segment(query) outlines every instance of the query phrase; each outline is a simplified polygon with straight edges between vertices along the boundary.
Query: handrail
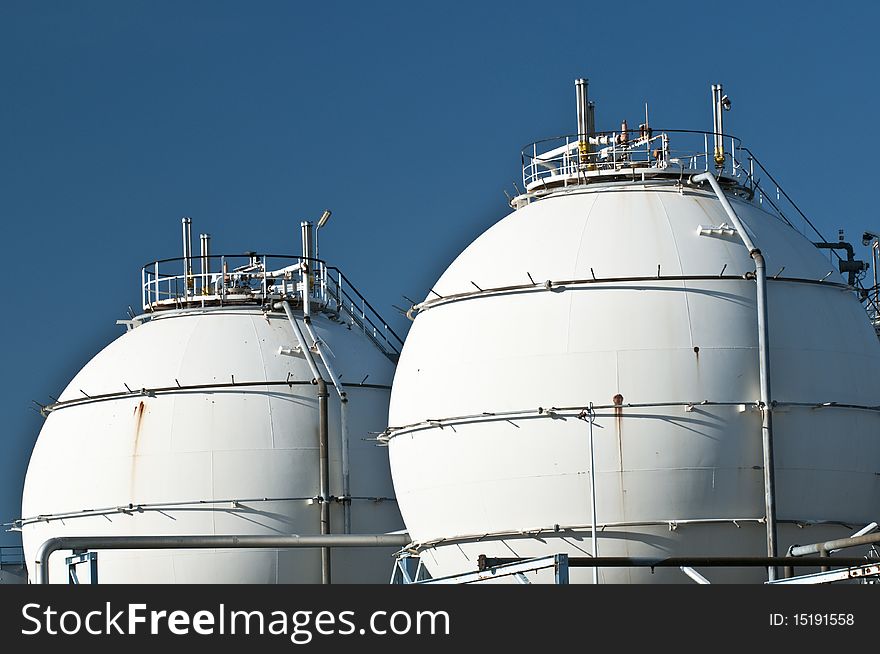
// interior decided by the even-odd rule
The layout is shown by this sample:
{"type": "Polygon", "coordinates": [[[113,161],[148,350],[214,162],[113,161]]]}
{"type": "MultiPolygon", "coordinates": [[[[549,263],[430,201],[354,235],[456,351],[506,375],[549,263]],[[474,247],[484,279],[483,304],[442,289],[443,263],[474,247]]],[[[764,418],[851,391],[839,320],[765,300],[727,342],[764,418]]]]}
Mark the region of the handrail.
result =
{"type": "Polygon", "coordinates": [[[52,553],[64,549],[89,549],[93,550],[112,549],[119,550],[142,549],[216,549],[220,548],[263,549],[354,547],[405,547],[411,542],[406,532],[385,534],[344,534],[304,536],[296,535],[223,535],[137,536],[80,536],[51,538],[42,543],[36,553],[35,584],[49,584],[49,559],[52,553]]]}
{"type": "MultiPolygon", "coordinates": [[[[766,175],[775,186],[778,201],[780,194],[803,220],[803,221],[824,244],[837,245],[827,239],[788,194],[776,179],[758,159],[748,147],[740,146],[740,150],[748,155],[749,162],[756,164],[762,173],[766,175]]],[[[875,289],[871,287],[866,288],[862,282],[861,277],[856,277],[854,288],[858,292],[860,300],[865,302],[865,310],[880,335],[880,325],[877,320],[880,315],[880,305],[876,302],[876,297],[872,299],[871,294],[875,289]]],[[[766,199],[779,217],[791,227],[806,236],[803,231],[795,227],[782,210],[755,178],[754,171],[741,168],[753,190],[759,190],[761,199],[766,199]]],[[[830,254],[839,261],[845,261],[839,253],[832,249],[830,254]]],[[[744,160],[741,156],[740,161],[744,160]]]]}
{"type": "MultiPolygon", "coordinates": [[[[346,286],[352,290],[358,299],[362,301],[365,307],[381,320],[381,316],[367,300],[338,268],[334,266],[330,266],[326,269],[337,272],[340,278],[345,282],[346,286]]],[[[399,347],[403,346],[403,339],[382,319],[383,328],[392,335],[399,347]]],[[[368,317],[369,324],[374,328],[379,329],[368,317]]],[[[343,294],[349,297],[347,291],[342,289],[343,294]]]]}
{"type": "Polygon", "coordinates": [[[540,190],[548,183],[567,185],[571,181],[583,183],[593,176],[598,178],[633,170],[673,173],[680,171],[701,172],[712,170],[729,178],[737,178],[738,164],[735,152],[742,147],[740,139],[730,134],[717,134],[730,142],[730,155],[721,167],[717,166],[709,148],[709,136],[715,139],[716,133],[696,130],[648,130],[603,131],[591,133],[589,139],[597,150],[583,154],[579,149],[581,137],[572,133],[535,141],[520,150],[525,192],[540,190]],[[671,149],[671,136],[687,137],[690,141],[684,149],[671,149]],[[694,136],[703,136],[701,140],[694,142],[694,136]]]}
{"type": "Polygon", "coordinates": [[[186,257],[179,257],[157,260],[144,265],[141,270],[142,306],[146,314],[171,309],[248,304],[273,307],[276,303],[286,300],[301,308],[304,302],[301,292],[301,266],[308,262],[312,281],[309,285],[309,308],[331,314],[344,314],[351,324],[360,327],[365,335],[393,361],[400,353],[404,341],[340,270],[321,259],[293,255],[252,253],[202,256],[199,260],[205,268],[200,271],[188,270],[186,257]]]}
{"type": "MultiPolygon", "coordinates": [[[[677,180],[680,185],[690,175],[707,172],[714,174],[726,191],[750,201],[757,195],[757,202],[762,205],[767,201],[771,214],[806,237],[809,228],[823,243],[831,243],[749,148],[743,145],[740,139],[730,134],[696,130],[667,130],[654,128],[643,130],[606,131],[589,134],[594,151],[584,154],[579,151],[580,136],[574,134],[562,135],[536,141],[521,149],[522,179],[525,188],[522,194],[511,200],[511,207],[518,208],[557,189],[610,180],[623,180],[643,178],[677,180]],[[720,166],[710,151],[710,136],[713,141],[717,135],[731,144],[720,166]],[[761,174],[775,186],[776,198],[763,187],[756,177],[761,174]],[[802,228],[789,219],[790,209],[804,221],[802,228]],[[684,141],[685,147],[676,149],[673,140],[684,141]],[[702,141],[694,141],[695,136],[703,136],[702,141]]],[[[880,332],[880,306],[863,285],[861,277],[857,277],[854,285],[873,325],[880,332]]],[[[838,253],[832,251],[832,257],[843,260],[838,253]]]]}
{"type": "Polygon", "coordinates": [[[778,190],[811,228],[818,237],[825,243],[829,242],[813,223],[785,191],[780,184],[752,152],[750,149],[744,146],[740,146],[740,150],[745,151],[774,184],[778,190]]]}

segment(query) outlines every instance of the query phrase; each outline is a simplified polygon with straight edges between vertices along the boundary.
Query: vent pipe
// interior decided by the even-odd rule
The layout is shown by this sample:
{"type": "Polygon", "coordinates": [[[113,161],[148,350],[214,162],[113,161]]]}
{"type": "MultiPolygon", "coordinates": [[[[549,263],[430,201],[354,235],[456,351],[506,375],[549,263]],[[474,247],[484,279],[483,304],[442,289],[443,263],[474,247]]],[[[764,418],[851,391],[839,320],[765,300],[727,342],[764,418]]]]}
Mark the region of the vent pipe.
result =
{"type": "Polygon", "coordinates": [[[716,167],[723,168],[725,159],[723,140],[724,129],[723,126],[723,111],[730,110],[731,104],[728,96],[724,95],[721,83],[711,86],[712,93],[713,115],[714,155],[714,160],[716,167]]]}
{"type": "Polygon", "coordinates": [[[302,252],[301,271],[301,292],[304,316],[310,316],[310,300],[311,290],[312,270],[314,255],[314,238],[313,223],[309,221],[302,221],[301,226],[302,252]]]}
{"type": "Polygon", "coordinates": [[[580,160],[580,164],[587,164],[590,149],[589,142],[590,126],[591,104],[588,99],[588,80],[584,78],[580,78],[575,81],[576,89],[577,116],[578,126],[578,140],[580,160]]]}
{"type": "Polygon", "coordinates": [[[185,286],[184,293],[185,297],[189,297],[193,288],[192,269],[192,234],[191,229],[192,225],[192,221],[190,217],[182,217],[182,224],[183,253],[184,265],[184,272],[185,286]]]}
{"type": "Polygon", "coordinates": [[[201,294],[206,295],[210,294],[210,234],[200,234],[200,262],[201,284],[201,294]]]}

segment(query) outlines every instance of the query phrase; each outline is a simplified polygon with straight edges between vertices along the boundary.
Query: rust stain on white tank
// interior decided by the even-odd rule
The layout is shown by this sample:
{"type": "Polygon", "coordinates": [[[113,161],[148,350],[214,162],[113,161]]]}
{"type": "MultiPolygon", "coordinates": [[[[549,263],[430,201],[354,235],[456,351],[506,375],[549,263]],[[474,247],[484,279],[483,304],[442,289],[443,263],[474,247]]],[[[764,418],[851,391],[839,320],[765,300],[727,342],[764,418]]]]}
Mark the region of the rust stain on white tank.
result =
{"type": "Polygon", "coordinates": [[[142,399],[133,409],[134,421],[134,432],[132,445],[131,464],[129,482],[130,501],[134,501],[134,492],[137,474],[137,462],[139,454],[139,443],[143,422],[144,415],[146,411],[146,407],[145,403],[142,399]]]}
{"type": "Polygon", "coordinates": [[[134,407],[135,424],[134,427],[133,455],[137,455],[142,424],[146,407],[144,401],[140,401],[138,405],[134,407]]]}

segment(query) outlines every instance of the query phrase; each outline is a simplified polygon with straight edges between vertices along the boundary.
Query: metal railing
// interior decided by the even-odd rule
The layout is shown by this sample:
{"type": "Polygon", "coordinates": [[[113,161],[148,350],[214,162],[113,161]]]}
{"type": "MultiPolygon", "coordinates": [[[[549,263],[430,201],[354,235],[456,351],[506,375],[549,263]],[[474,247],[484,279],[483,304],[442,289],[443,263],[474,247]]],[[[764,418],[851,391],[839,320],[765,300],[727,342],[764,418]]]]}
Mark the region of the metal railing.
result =
{"type": "Polygon", "coordinates": [[[187,259],[183,257],[153,261],[141,269],[142,304],[144,312],[155,312],[167,309],[252,304],[272,307],[277,302],[286,301],[302,305],[302,272],[305,265],[308,271],[309,301],[312,307],[359,329],[387,355],[393,357],[399,355],[403,340],[389,325],[340,270],[322,260],[290,255],[247,253],[228,255],[215,255],[200,258],[203,269],[199,271],[187,270],[187,259]]]}
{"type": "Polygon", "coordinates": [[[575,185],[610,176],[630,176],[643,172],[665,172],[669,175],[679,175],[684,182],[691,174],[710,171],[728,182],[736,182],[747,195],[794,229],[805,235],[813,234],[824,242],[828,241],[752,152],[737,137],[727,134],[720,135],[726,146],[719,166],[713,150],[715,133],[695,130],[652,130],[641,135],[636,129],[625,132],[600,132],[590,135],[591,151],[583,153],[578,135],[565,135],[541,140],[528,145],[521,152],[523,182],[527,191],[539,191],[546,187],[575,185]]]}
{"type": "Polygon", "coordinates": [[[293,534],[257,535],[160,535],[124,536],[73,536],[53,537],[43,542],[36,552],[35,569],[35,584],[49,584],[49,560],[52,554],[60,550],[165,550],[188,549],[267,549],[357,547],[405,547],[411,542],[406,532],[380,534],[297,535],[293,534]]]}
{"type": "Polygon", "coordinates": [[[738,138],[728,135],[722,135],[729,146],[722,166],[716,166],[712,145],[714,136],[711,132],[683,130],[642,131],[628,130],[624,132],[597,132],[589,136],[589,152],[584,149],[584,141],[577,135],[563,135],[535,142],[522,149],[521,160],[523,171],[523,183],[527,191],[538,190],[552,183],[564,186],[581,183],[591,177],[604,177],[608,175],[633,174],[638,171],[652,170],[686,174],[711,170],[729,177],[737,177],[742,167],[735,156],[742,146],[738,138]]]}
{"type": "MultiPolygon", "coordinates": [[[[748,148],[741,146],[739,149],[741,153],[739,161],[748,164],[741,167],[739,177],[744,176],[744,180],[753,193],[756,201],[791,227],[811,240],[817,239],[823,243],[830,243],[815,225],[800,208],[767,169],[748,148]],[[768,182],[763,188],[757,175],[766,176],[768,182]],[[772,192],[768,193],[765,188],[772,188],[772,192]]],[[[869,319],[880,337],[880,298],[876,287],[866,288],[863,283],[865,272],[856,275],[855,289],[868,314],[869,319]]],[[[830,250],[830,256],[839,262],[844,260],[836,250],[830,250]]]]}
{"type": "MultiPolygon", "coordinates": [[[[716,133],[696,130],[624,130],[589,134],[587,142],[577,135],[565,135],[537,141],[521,150],[522,178],[527,195],[557,188],[586,184],[611,179],[639,179],[640,175],[677,178],[683,184],[694,174],[710,171],[733,193],[756,203],[780,220],[809,239],[830,243],[750,149],[743,145],[740,139],[728,134],[719,135],[726,150],[717,157],[714,147],[716,133]]],[[[873,325],[880,336],[880,295],[875,287],[867,288],[862,284],[863,274],[857,278],[855,287],[873,325]]],[[[839,261],[843,258],[832,249],[830,256],[839,261]]]]}

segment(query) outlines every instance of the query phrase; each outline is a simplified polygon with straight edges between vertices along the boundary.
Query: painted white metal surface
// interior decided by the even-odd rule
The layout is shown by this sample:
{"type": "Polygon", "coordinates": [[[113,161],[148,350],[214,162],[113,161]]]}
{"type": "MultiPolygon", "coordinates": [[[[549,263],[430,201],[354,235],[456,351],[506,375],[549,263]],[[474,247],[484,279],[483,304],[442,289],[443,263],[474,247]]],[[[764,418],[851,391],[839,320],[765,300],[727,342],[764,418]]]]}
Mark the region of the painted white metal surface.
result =
{"type": "MultiPolygon", "coordinates": [[[[429,544],[422,556],[432,575],[443,576],[474,569],[478,555],[534,557],[561,552],[582,556],[590,554],[589,425],[572,412],[538,412],[537,408],[598,406],[595,433],[599,555],[764,555],[762,468],[758,380],[754,281],[743,278],[755,268],[739,238],[722,229],[727,217],[711,193],[660,182],[571,188],[519,209],[478,237],[444,272],[411,329],[397,369],[391,398],[389,444],[395,489],[407,527],[414,540],[429,544]],[[484,294],[476,290],[531,283],[533,289],[484,294]],[[546,289],[542,281],[595,280],[546,289]],[[506,411],[522,413],[501,417],[481,415],[506,411]],[[476,417],[456,422],[443,419],[467,415],[476,417]],[[621,408],[612,408],[617,394],[623,396],[621,408]],[[450,296],[473,292],[472,296],[450,301],[450,296]]],[[[880,496],[880,413],[863,409],[805,406],[832,403],[880,406],[880,347],[863,310],[827,260],[807,239],[754,204],[731,198],[734,208],[766,258],[770,280],[771,365],[775,414],[779,546],[848,534],[851,527],[818,523],[804,530],[789,522],[865,524],[877,518],[880,496]]],[[[602,570],[602,581],[687,581],[678,570],[602,570]]],[[[712,581],[761,580],[762,571],[712,571],[712,581]]],[[[572,570],[572,581],[590,581],[590,570],[572,570]]]]}
{"type": "MultiPolygon", "coordinates": [[[[266,314],[254,307],[197,309],[163,313],[111,343],[78,373],[61,396],[62,401],[134,389],[224,383],[226,388],[192,390],[83,403],[54,410],[48,417],[31,456],[23,496],[23,539],[27,561],[32,565],[35,549],[48,538],[60,535],[203,534],[319,534],[319,505],[308,500],[318,494],[317,399],[314,385],[231,386],[249,382],[313,379],[303,356],[280,355],[279,348],[296,345],[290,325],[283,312],[266,314]],[[56,514],[79,513],[89,509],[110,509],[58,519],[56,514]]],[[[347,386],[352,496],[393,498],[386,451],[365,439],[385,427],[389,390],[356,386],[369,374],[367,384],[390,385],[394,365],[358,330],[313,311],[313,325],[333,359],[333,365],[347,386]]],[[[320,580],[319,550],[232,551],[101,552],[99,560],[101,583],[128,582],[316,582],[320,580]]],[[[385,582],[390,564],[390,549],[334,550],[333,582],[385,582]]],[[[354,499],[352,509],[352,533],[382,533],[402,527],[396,502],[354,499]]],[[[339,401],[330,400],[330,444],[331,494],[342,496],[339,401]]],[[[52,579],[66,580],[63,552],[53,556],[52,579]]],[[[332,505],[333,532],[343,532],[342,504],[332,505]]]]}

